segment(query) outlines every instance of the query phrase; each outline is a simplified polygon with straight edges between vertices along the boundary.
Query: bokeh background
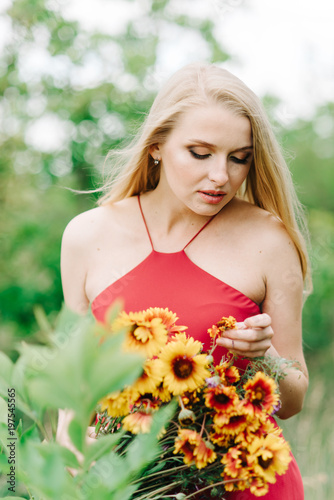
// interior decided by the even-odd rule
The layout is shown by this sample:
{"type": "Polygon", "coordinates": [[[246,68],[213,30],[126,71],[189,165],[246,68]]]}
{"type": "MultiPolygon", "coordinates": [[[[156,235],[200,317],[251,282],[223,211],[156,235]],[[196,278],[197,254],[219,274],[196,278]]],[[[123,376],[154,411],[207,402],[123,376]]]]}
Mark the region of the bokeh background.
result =
{"type": "Polygon", "coordinates": [[[329,500],[334,498],[333,474],[334,464],[334,397],[332,388],[334,349],[333,333],[334,327],[334,167],[334,5],[330,0],[269,2],[263,0],[49,0],[2,0],[0,7],[0,259],[1,349],[15,358],[17,341],[42,342],[62,303],[59,263],[61,236],[66,224],[77,214],[95,206],[96,194],[74,194],[70,189],[88,190],[100,187],[104,173],[110,166],[104,162],[108,151],[121,145],[131,137],[142,120],[162,82],[183,64],[198,60],[216,63],[231,70],[261,96],[289,163],[300,199],[305,206],[310,229],[314,290],[304,306],[304,348],[310,372],[310,387],[303,412],[282,424],[302,470],[307,500],[329,500]]]}

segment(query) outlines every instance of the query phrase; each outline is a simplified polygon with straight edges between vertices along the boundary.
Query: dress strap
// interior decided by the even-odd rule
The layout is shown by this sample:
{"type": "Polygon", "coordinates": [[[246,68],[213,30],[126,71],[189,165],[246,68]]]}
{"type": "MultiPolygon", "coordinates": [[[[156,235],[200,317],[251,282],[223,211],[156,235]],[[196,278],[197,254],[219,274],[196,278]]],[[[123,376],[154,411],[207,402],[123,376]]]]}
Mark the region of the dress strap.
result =
{"type": "MultiPolygon", "coordinates": [[[[140,210],[142,217],[147,233],[152,249],[153,251],[154,249],[153,243],[148,229],[148,228],[144,214],[142,208],[140,199],[140,195],[138,193],[137,197],[140,210]]],[[[182,251],[202,232],[205,228],[216,216],[219,212],[217,214],[213,215],[191,239],[183,248],[182,251]]]]}
{"type": "Polygon", "coordinates": [[[185,250],[185,249],[206,227],[216,216],[219,212],[218,213],[212,216],[202,227],[191,239],[184,247],[183,250],[185,250]]]}
{"type": "Polygon", "coordinates": [[[145,217],[143,213],[143,212],[140,199],[140,194],[138,194],[137,197],[140,210],[142,217],[147,233],[152,249],[153,251],[154,249],[152,241],[148,228],[145,217]]]}

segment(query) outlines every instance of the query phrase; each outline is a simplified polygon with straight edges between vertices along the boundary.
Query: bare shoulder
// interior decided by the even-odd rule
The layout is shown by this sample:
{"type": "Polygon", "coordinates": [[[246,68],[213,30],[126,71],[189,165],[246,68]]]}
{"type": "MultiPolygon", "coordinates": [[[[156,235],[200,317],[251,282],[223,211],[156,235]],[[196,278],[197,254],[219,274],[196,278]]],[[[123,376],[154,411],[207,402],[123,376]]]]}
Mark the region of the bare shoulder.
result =
{"type": "Polygon", "coordinates": [[[134,198],[129,198],[113,204],[108,204],[91,209],[78,215],[71,220],[66,227],[63,236],[63,245],[67,245],[84,248],[89,248],[90,243],[98,240],[107,233],[111,234],[122,228],[124,221],[131,219],[131,215],[134,210],[134,198]]]}
{"type": "Polygon", "coordinates": [[[291,248],[292,252],[296,252],[294,244],[281,220],[269,212],[248,202],[241,200],[237,200],[238,216],[238,223],[244,225],[243,229],[249,234],[253,234],[261,243],[263,245],[268,249],[279,252],[286,248],[286,249],[291,248]]]}

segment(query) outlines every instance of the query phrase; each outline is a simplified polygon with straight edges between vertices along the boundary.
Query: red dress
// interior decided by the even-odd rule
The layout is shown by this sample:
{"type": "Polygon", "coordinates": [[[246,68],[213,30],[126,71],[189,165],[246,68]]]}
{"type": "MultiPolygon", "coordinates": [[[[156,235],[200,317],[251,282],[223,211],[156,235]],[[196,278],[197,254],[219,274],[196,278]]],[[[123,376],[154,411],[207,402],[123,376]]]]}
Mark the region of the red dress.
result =
{"type": "MultiPolygon", "coordinates": [[[[154,250],[140,202],[138,197],[139,206],[152,248],[151,253],[139,264],[132,270],[102,291],[93,301],[91,305],[93,314],[98,321],[103,321],[106,311],[115,300],[121,298],[126,312],[144,310],[150,307],[168,308],[179,316],[178,324],[188,326],[187,333],[204,344],[204,351],[209,349],[209,337],[206,331],[223,316],[234,316],[238,322],[261,312],[259,305],[239,291],[216,278],[199,267],[190,260],[185,252],[186,248],[206,226],[213,218],[209,220],[181,251],[173,253],[162,253],[154,250]]],[[[268,494],[261,498],[268,500],[304,500],[302,479],[294,457],[286,474],[278,476],[275,484],[270,484],[268,494]]],[[[225,494],[226,500],[249,500],[259,498],[252,495],[248,489],[243,492],[237,492],[225,494]]],[[[217,363],[227,350],[219,345],[214,352],[217,363]]]]}

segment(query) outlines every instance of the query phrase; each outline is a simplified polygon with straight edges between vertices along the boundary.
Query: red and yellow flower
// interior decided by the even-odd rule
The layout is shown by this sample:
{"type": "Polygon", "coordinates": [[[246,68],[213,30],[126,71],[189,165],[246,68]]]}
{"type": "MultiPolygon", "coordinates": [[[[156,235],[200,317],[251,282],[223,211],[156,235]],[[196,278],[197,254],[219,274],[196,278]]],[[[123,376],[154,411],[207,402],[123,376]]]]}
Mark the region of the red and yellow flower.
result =
{"type": "Polygon", "coordinates": [[[224,412],[215,414],[213,419],[215,432],[228,437],[233,438],[239,435],[252,425],[252,423],[249,419],[249,417],[246,413],[242,412],[234,412],[228,413],[224,412]]]}
{"type": "Polygon", "coordinates": [[[221,463],[225,466],[223,471],[221,475],[227,482],[225,485],[225,489],[228,491],[240,490],[244,490],[247,486],[249,480],[251,476],[251,472],[248,461],[248,455],[246,450],[240,446],[229,447],[231,448],[224,455],[221,460],[221,463]],[[231,478],[235,480],[235,482],[230,482],[231,478]]]}
{"type": "Polygon", "coordinates": [[[123,419],[122,423],[124,429],[134,434],[145,433],[149,434],[153,418],[153,414],[151,410],[143,409],[128,415],[123,419]]]}
{"type": "Polygon", "coordinates": [[[279,396],[277,393],[277,386],[274,380],[262,372],[258,372],[254,377],[246,382],[243,387],[245,390],[245,397],[244,406],[251,415],[259,415],[263,412],[270,414],[272,413],[279,400],[279,396]]]}
{"type": "Polygon", "coordinates": [[[240,380],[240,376],[238,368],[235,366],[231,365],[229,361],[225,361],[219,365],[215,366],[215,369],[218,373],[220,377],[221,381],[224,385],[232,385],[236,383],[240,380]]]}
{"type": "Polygon", "coordinates": [[[231,413],[236,411],[236,409],[240,407],[240,402],[239,397],[236,391],[235,387],[229,386],[218,385],[215,387],[210,387],[205,390],[205,405],[219,412],[231,413]]]}
{"type": "Polygon", "coordinates": [[[184,463],[188,465],[194,463],[198,469],[205,467],[208,463],[212,463],[217,457],[212,445],[209,441],[204,441],[200,435],[195,431],[187,429],[180,429],[178,435],[175,441],[174,454],[181,452],[184,454],[184,463]]]}

